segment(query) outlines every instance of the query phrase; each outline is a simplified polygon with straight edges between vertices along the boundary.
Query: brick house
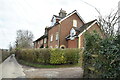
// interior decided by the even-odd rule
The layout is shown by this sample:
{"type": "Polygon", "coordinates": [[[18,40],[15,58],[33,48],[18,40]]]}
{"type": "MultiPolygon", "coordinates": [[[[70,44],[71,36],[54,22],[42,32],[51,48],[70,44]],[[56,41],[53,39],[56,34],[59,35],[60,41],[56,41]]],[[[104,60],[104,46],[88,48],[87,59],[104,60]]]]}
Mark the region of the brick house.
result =
{"type": "Polygon", "coordinates": [[[101,37],[104,38],[105,36],[100,27],[97,21],[98,20],[95,20],[91,21],[78,28],[79,27],[74,27],[70,30],[70,34],[66,37],[66,39],[68,42],[68,48],[83,48],[84,46],[84,33],[87,32],[92,33],[94,31],[98,32],[101,37]]]}
{"type": "Polygon", "coordinates": [[[102,37],[103,35],[101,31],[100,27],[97,22],[97,20],[94,20],[90,22],[86,23],[84,21],[77,11],[75,10],[72,12],[68,14],[66,13],[67,12],[61,9],[59,13],[59,16],[55,15],[54,14],[51,21],[52,25],[50,27],[46,27],[45,30],[45,31],[44,35],[39,38],[38,39],[34,41],[34,47],[37,48],[47,48],[45,47],[52,48],[79,48],[83,47],[84,41],[83,42],[84,38],[83,32],[84,33],[86,31],[90,31],[97,30],[101,35],[102,37]]]}

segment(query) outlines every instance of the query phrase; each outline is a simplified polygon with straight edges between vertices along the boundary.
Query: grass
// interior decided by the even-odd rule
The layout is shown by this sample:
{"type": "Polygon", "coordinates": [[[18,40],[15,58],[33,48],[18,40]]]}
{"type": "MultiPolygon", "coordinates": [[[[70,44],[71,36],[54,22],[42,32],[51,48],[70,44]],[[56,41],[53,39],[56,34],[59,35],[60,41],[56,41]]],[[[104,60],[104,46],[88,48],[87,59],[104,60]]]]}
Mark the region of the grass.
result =
{"type": "Polygon", "coordinates": [[[81,63],[73,64],[68,64],[56,65],[46,65],[33,63],[28,62],[21,60],[18,61],[18,62],[23,65],[24,65],[37,68],[61,68],[74,67],[81,67],[80,64],[81,63]]]}

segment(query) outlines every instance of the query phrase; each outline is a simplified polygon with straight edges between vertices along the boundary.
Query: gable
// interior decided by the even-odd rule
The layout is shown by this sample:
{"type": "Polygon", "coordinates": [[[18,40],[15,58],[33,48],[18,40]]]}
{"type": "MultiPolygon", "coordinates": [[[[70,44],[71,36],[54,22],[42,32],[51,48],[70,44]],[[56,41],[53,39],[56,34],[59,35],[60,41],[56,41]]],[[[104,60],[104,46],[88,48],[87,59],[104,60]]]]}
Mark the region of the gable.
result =
{"type": "Polygon", "coordinates": [[[104,36],[102,31],[97,21],[94,22],[85,29],[78,35],[79,37],[86,32],[86,31],[91,32],[95,30],[102,36],[104,36]]]}
{"type": "Polygon", "coordinates": [[[85,22],[80,15],[75,9],[73,12],[69,14],[58,22],[60,23],[71,16],[75,14],[77,15],[80,20],[84,23],[85,23],[85,22]]]}

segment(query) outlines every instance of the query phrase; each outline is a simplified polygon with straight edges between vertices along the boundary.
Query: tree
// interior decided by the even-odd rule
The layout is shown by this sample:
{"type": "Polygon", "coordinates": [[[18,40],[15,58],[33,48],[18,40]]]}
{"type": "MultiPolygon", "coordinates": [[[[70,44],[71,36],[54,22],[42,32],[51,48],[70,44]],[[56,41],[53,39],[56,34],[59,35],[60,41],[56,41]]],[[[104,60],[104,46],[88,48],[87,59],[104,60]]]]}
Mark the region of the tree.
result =
{"type": "Polygon", "coordinates": [[[15,43],[16,47],[17,48],[32,48],[33,36],[32,32],[27,30],[18,30],[17,33],[16,42],[15,40],[16,45],[15,43]]]}
{"type": "Polygon", "coordinates": [[[114,11],[116,10],[111,11],[110,14],[105,17],[102,16],[104,15],[101,15],[100,11],[99,11],[96,9],[99,14],[98,19],[99,25],[100,23],[101,28],[105,33],[107,37],[113,36],[119,33],[120,33],[120,28],[119,30],[120,27],[118,25],[119,16],[116,14],[118,14],[118,10],[114,11]],[[118,27],[117,28],[117,26],[118,26],[118,27]]]}

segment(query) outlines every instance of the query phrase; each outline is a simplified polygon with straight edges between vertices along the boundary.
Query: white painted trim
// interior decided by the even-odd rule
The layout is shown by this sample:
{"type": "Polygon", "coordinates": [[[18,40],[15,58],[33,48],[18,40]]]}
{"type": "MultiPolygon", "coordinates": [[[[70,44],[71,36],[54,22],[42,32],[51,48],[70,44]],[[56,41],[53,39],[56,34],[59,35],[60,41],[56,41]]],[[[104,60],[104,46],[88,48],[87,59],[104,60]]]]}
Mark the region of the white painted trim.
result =
{"type": "Polygon", "coordinates": [[[82,17],[81,17],[77,11],[74,11],[74,12],[64,18],[59,21],[60,24],[63,20],[64,20],[76,13],[83,22],[85,23],[85,22],[82,17]]]}
{"type": "Polygon", "coordinates": [[[98,22],[96,21],[93,23],[86,29],[81,33],[77,36],[79,37],[90,28],[96,23],[98,22]]]}

